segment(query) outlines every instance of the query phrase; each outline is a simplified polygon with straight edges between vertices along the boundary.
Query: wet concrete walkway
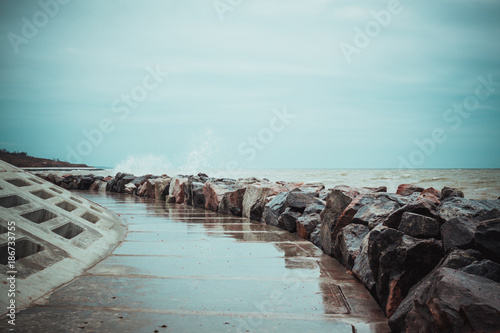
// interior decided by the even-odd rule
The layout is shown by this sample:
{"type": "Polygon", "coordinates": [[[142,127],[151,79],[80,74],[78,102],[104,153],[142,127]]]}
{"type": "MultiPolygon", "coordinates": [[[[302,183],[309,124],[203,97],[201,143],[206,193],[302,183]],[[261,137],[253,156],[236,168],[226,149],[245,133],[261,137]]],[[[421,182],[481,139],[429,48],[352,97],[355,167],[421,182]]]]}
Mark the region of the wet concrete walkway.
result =
{"type": "MultiPolygon", "coordinates": [[[[368,292],[335,260],[325,255],[312,244],[277,228],[251,222],[246,219],[229,216],[218,216],[214,213],[182,205],[172,205],[165,207],[165,203],[126,195],[95,194],[83,192],[79,194],[119,214],[127,220],[129,231],[124,241],[110,256],[70,283],[58,289],[39,304],[19,313],[16,322],[16,332],[384,332],[389,331],[385,317],[368,292]]],[[[3,320],[0,328],[8,328],[3,320]]]]}

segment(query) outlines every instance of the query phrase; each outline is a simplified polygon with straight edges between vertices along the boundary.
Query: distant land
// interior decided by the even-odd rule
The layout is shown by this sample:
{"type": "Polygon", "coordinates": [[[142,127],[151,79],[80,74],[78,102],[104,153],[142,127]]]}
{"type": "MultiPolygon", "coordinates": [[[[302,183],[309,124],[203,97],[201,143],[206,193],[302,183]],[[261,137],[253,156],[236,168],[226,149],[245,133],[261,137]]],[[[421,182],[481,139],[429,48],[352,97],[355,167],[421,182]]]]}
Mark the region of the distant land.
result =
{"type": "Polygon", "coordinates": [[[10,152],[5,149],[0,149],[0,160],[2,160],[17,167],[79,167],[77,168],[85,167],[89,167],[85,164],[74,164],[57,160],[41,158],[34,157],[30,156],[25,152],[10,152]]]}

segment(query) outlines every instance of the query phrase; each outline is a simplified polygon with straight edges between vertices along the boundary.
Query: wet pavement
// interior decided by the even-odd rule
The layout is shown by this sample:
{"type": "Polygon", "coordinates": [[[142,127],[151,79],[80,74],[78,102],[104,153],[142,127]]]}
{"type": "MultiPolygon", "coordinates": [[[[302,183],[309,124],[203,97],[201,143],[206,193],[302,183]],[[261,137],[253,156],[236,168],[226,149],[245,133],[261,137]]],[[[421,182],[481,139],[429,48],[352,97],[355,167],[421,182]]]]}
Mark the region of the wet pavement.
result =
{"type": "MultiPolygon", "coordinates": [[[[127,195],[78,192],[83,196],[121,215],[128,222],[128,232],[125,239],[110,256],[67,285],[61,287],[34,306],[18,313],[15,331],[20,332],[388,332],[387,319],[366,289],[337,262],[312,244],[282,230],[233,216],[219,216],[215,213],[182,205],[176,205],[127,195]]],[[[4,319],[0,324],[0,329],[10,328],[4,319]]]]}

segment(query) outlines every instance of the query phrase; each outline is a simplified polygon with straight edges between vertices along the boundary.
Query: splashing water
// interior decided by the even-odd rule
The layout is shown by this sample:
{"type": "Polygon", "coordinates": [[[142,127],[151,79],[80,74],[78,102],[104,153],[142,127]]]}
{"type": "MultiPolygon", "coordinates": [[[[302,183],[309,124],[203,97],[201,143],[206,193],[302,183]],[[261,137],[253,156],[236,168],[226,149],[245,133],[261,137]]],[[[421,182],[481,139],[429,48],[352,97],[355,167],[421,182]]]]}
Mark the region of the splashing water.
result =
{"type": "Polygon", "coordinates": [[[125,160],[120,162],[114,169],[114,173],[120,172],[131,173],[138,176],[147,174],[160,175],[165,174],[169,170],[173,170],[173,165],[168,161],[167,157],[160,155],[132,155],[128,156],[125,160]]]}
{"type": "Polygon", "coordinates": [[[223,145],[223,141],[221,137],[217,136],[211,129],[206,129],[192,136],[190,147],[191,147],[190,152],[181,158],[182,161],[179,168],[183,174],[196,174],[199,172],[203,172],[208,169],[212,169],[217,167],[217,165],[223,145]]]}

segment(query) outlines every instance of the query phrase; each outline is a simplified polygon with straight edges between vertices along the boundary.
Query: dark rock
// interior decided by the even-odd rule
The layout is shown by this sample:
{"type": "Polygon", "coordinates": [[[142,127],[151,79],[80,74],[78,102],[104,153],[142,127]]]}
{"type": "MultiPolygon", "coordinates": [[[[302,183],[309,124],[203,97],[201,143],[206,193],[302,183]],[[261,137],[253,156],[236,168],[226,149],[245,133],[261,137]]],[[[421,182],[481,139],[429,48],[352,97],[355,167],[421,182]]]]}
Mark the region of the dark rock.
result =
{"type": "MultiPolygon", "coordinates": [[[[395,312],[399,305],[406,296],[411,287],[428,274],[440,261],[444,254],[441,244],[435,240],[429,239],[422,240],[408,236],[397,230],[389,228],[386,228],[376,235],[368,245],[368,255],[369,265],[375,281],[375,294],[377,300],[389,318],[395,312]]],[[[356,259],[353,269],[355,273],[356,263],[356,259]]]]}
{"type": "Polygon", "coordinates": [[[433,271],[410,289],[407,296],[400,304],[396,311],[391,317],[389,323],[393,332],[399,332],[404,331],[405,323],[407,315],[414,309],[415,305],[414,299],[417,291],[422,290],[424,285],[428,285],[433,278],[436,271],[440,268],[460,269],[484,258],[481,253],[475,250],[470,249],[466,250],[458,249],[453,249],[446,257],[442,259],[433,271]]]}
{"type": "Polygon", "coordinates": [[[354,274],[365,286],[372,294],[375,294],[375,276],[370,264],[370,255],[369,257],[370,246],[379,235],[381,231],[382,231],[388,228],[384,226],[380,225],[370,231],[363,239],[361,243],[360,252],[356,258],[352,270],[354,274]]]}
{"type": "Polygon", "coordinates": [[[424,191],[424,188],[418,186],[413,184],[402,184],[398,186],[396,193],[396,194],[404,196],[408,196],[416,192],[420,192],[424,191]]]}
{"type": "Polygon", "coordinates": [[[243,200],[246,189],[246,187],[241,188],[226,192],[223,196],[220,202],[218,210],[219,213],[227,214],[231,214],[237,216],[242,216],[242,208],[243,200]]]}
{"type": "Polygon", "coordinates": [[[339,218],[338,225],[335,229],[341,230],[340,226],[346,225],[350,222],[349,219],[352,214],[349,210],[352,209],[355,213],[352,218],[352,223],[357,223],[366,225],[371,229],[377,225],[385,222],[389,216],[407,203],[404,197],[398,195],[385,193],[375,193],[371,194],[368,194],[358,198],[353,202],[339,218]]]}
{"type": "Polygon", "coordinates": [[[320,234],[321,229],[321,225],[317,225],[315,229],[310,235],[310,241],[319,248],[322,249],[321,245],[320,234]]]}
{"type": "Polygon", "coordinates": [[[429,191],[427,192],[424,191],[420,193],[416,192],[408,197],[406,204],[397,210],[390,214],[384,222],[384,226],[385,225],[391,228],[398,229],[403,215],[406,211],[407,212],[413,213],[439,219],[437,209],[440,204],[439,199],[429,191]]]}
{"type": "Polygon", "coordinates": [[[147,175],[146,175],[138,177],[134,177],[132,181],[133,184],[138,188],[142,186],[146,181],[152,177],[153,176],[149,174],[147,175]]]}
{"type": "Polygon", "coordinates": [[[400,316],[399,309],[389,321],[389,325],[394,332],[404,331],[409,332],[497,332],[500,325],[500,291],[499,284],[483,277],[469,274],[465,272],[445,267],[441,267],[435,271],[418,286],[410,297],[414,304],[410,311],[404,316],[400,316]]]}
{"type": "Polygon", "coordinates": [[[314,202],[315,198],[311,193],[306,193],[299,189],[295,189],[295,190],[288,192],[285,203],[286,207],[298,213],[302,214],[308,205],[314,202]]]}
{"type": "Polygon", "coordinates": [[[266,224],[278,227],[278,220],[280,216],[284,211],[286,209],[285,204],[288,193],[286,192],[281,192],[274,197],[269,203],[265,205],[264,211],[262,217],[262,222],[266,223],[266,224]]]}
{"type": "Polygon", "coordinates": [[[90,186],[93,184],[94,180],[93,176],[92,176],[86,175],[88,176],[79,177],[78,180],[76,187],[76,189],[83,190],[89,190],[90,186]]]}
{"type": "Polygon", "coordinates": [[[466,199],[459,197],[450,197],[445,199],[437,209],[440,217],[445,221],[453,218],[458,217],[474,218],[487,213],[495,209],[500,209],[500,200],[472,200],[466,199]]]}
{"type": "Polygon", "coordinates": [[[496,218],[491,220],[483,221],[478,225],[475,231],[475,248],[479,250],[488,258],[500,264],[500,218],[496,218]]]}
{"type": "Polygon", "coordinates": [[[202,188],[204,184],[208,179],[208,177],[200,176],[205,174],[199,174],[196,176],[189,176],[187,181],[184,186],[184,199],[185,203],[194,207],[203,208],[205,207],[205,201],[202,188]],[[197,192],[198,196],[197,203],[194,202],[195,192],[197,190],[202,190],[197,192]],[[198,195],[201,193],[201,197],[198,195]]]}
{"type": "Polygon", "coordinates": [[[487,259],[485,259],[480,261],[476,261],[460,269],[460,270],[465,272],[471,274],[484,277],[494,281],[500,284],[500,264],[499,264],[487,259]]]}
{"type": "Polygon", "coordinates": [[[116,191],[119,193],[125,193],[125,185],[135,180],[136,176],[126,174],[123,176],[118,180],[116,186],[117,184],[116,191]]]}
{"type": "Polygon", "coordinates": [[[206,175],[201,173],[196,176],[189,176],[187,182],[185,183],[184,190],[185,202],[188,204],[198,208],[205,208],[205,196],[203,192],[203,186],[209,178],[204,176],[206,175]]]}
{"type": "Polygon", "coordinates": [[[118,172],[115,177],[115,179],[120,180],[127,176],[132,176],[133,178],[133,174],[128,173],[124,173],[118,172]]]}
{"type": "Polygon", "coordinates": [[[301,213],[296,211],[291,207],[287,207],[283,213],[280,216],[278,220],[278,227],[279,227],[292,233],[296,232],[298,218],[301,216],[301,213]]]}
{"type": "Polygon", "coordinates": [[[314,203],[315,199],[311,194],[302,192],[299,188],[289,192],[282,192],[275,196],[265,207],[262,219],[264,223],[282,228],[291,232],[296,232],[296,219],[301,216],[308,204],[314,203]],[[289,213],[284,219],[280,224],[280,215],[284,213],[286,209],[290,212],[298,213],[296,214],[289,213]],[[284,226],[285,222],[290,225],[284,226]]]}
{"type": "Polygon", "coordinates": [[[350,224],[343,228],[341,232],[337,236],[335,251],[335,256],[348,270],[352,270],[355,260],[359,254],[361,250],[361,245],[362,241],[369,232],[370,231],[368,227],[360,224],[350,224]]]}
{"type": "Polygon", "coordinates": [[[313,213],[309,214],[305,214],[298,218],[297,221],[297,225],[296,227],[298,236],[304,239],[309,240],[311,235],[321,223],[321,219],[319,214],[317,213],[313,213]]]}
{"type": "Polygon", "coordinates": [[[447,198],[452,197],[459,197],[463,198],[464,197],[464,193],[460,190],[453,188],[445,186],[441,191],[441,195],[440,200],[443,201],[447,198]]]}
{"type": "Polygon", "coordinates": [[[461,217],[451,219],[445,223],[441,227],[441,236],[443,240],[444,249],[447,251],[453,248],[464,248],[462,249],[471,248],[474,246],[474,241],[476,229],[480,222],[467,218],[461,217]]]}
{"type": "Polygon", "coordinates": [[[112,178],[111,180],[107,182],[106,187],[106,191],[112,192],[116,192],[116,185],[117,181],[116,178],[112,178]]]}
{"type": "Polygon", "coordinates": [[[480,221],[485,221],[492,220],[500,218],[500,210],[498,209],[494,209],[487,212],[476,217],[475,220],[480,221]]]}
{"type": "Polygon", "coordinates": [[[471,264],[476,261],[480,261],[484,259],[484,257],[479,251],[471,249],[464,250],[462,249],[454,249],[449,253],[447,254],[437,266],[438,267],[446,267],[455,269],[459,269],[467,266],[471,264]]]}
{"type": "Polygon", "coordinates": [[[321,200],[322,199],[315,198],[312,202],[307,205],[305,209],[303,214],[305,215],[312,214],[321,214],[321,213],[325,208],[325,201],[321,200]]]}
{"type": "Polygon", "coordinates": [[[335,228],[338,219],[353,200],[360,194],[366,194],[370,192],[370,190],[341,185],[336,187],[330,191],[326,198],[326,204],[325,208],[321,213],[321,230],[320,234],[321,246],[324,252],[329,255],[333,255],[334,251],[334,245],[338,231],[335,228]]]}
{"type": "Polygon", "coordinates": [[[409,212],[404,212],[400,223],[398,229],[404,233],[410,236],[418,238],[440,238],[440,232],[441,224],[436,219],[429,217],[409,212]]]}

